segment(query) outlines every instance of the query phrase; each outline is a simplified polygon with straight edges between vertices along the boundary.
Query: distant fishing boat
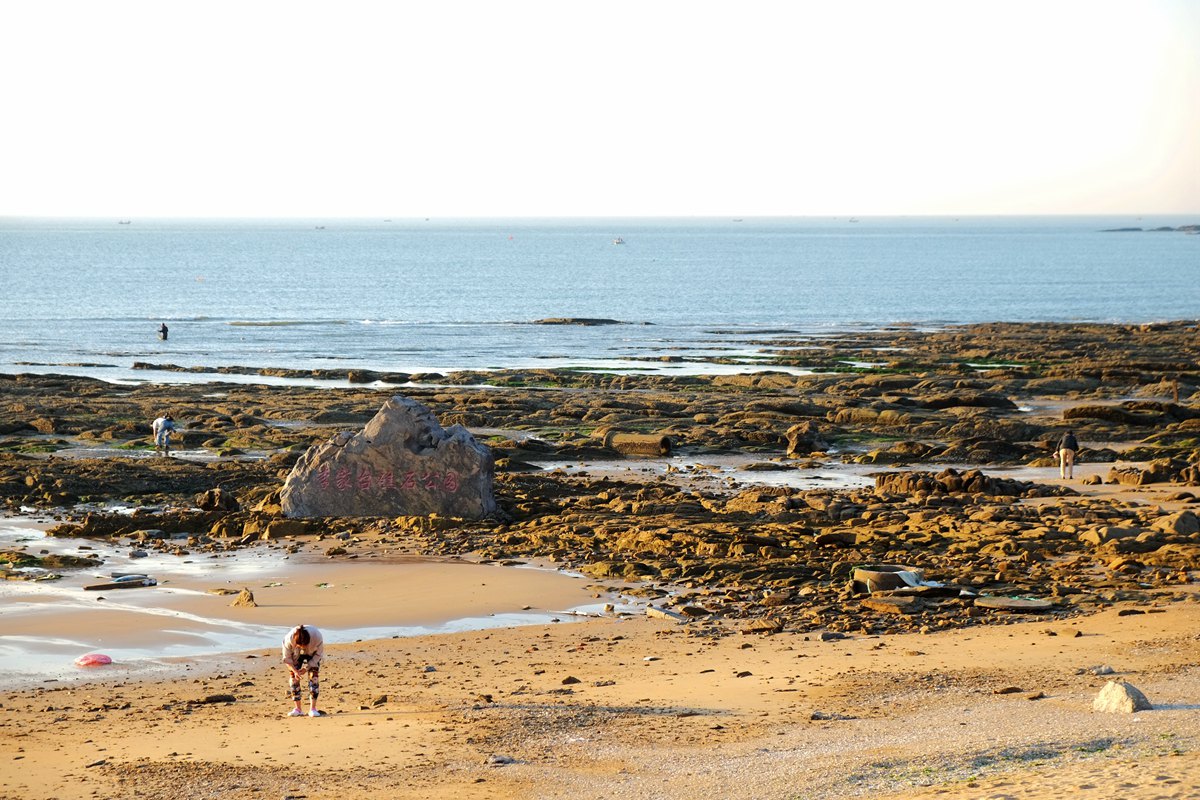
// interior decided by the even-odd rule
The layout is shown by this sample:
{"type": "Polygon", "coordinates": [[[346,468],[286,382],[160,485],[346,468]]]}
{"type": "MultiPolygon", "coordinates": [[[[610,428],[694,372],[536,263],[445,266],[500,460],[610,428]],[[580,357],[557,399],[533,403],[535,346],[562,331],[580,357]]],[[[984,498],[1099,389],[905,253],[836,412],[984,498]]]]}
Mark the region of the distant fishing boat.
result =
{"type": "Polygon", "coordinates": [[[131,220],[120,220],[119,219],[118,224],[125,225],[131,224],[131,220]]]}
{"type": "Polygon", "coordinates": [[[621,245],[625,243],[622,237],[617,237],[612,240],[612,244],[617,245],[621,245]]]}

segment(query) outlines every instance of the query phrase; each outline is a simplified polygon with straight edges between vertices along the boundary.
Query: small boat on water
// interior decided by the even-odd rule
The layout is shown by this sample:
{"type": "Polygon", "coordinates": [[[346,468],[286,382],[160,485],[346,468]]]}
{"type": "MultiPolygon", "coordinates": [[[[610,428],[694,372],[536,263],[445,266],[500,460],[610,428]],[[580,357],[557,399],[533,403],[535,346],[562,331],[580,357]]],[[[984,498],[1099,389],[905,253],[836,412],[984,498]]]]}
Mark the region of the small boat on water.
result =
{"type": "Polygon", "coordinates": [[[612,240],[613,245],[621,245],[625,243],[622,237],[617,237],[612,240]]]}
{"type": "Polygon", "coordinates": [[[83,587],[85,591],[137,588],[155,586],[157,585],[157,580],[146,575],[123,575],[109,582],[98,584],[87,585],[83,587]]]}

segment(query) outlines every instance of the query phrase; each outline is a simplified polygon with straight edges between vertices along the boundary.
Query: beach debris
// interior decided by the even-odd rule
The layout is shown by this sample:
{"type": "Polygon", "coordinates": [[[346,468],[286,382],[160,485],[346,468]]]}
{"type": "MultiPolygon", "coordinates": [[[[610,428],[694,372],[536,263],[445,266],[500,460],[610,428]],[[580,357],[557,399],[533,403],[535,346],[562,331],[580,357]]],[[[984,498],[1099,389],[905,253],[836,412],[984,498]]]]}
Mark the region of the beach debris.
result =
{"type": "Polygon", "coordinates": [[[280,493],[281,508],[286,517],[343,516],[440,516],[479,519],[493,514],[497,508],[493,492],[494,460],[491,450],[477,442],[467,429],[458,424],[443,429],[427,406],[399,394],[389,399],[360,433],[341,432],[322,444],[311,447],[295,464],[280,493]]]}
{"type": "Polygon", "coordinates": [[[1113,713],[1132,713],[1144,710],[1152,710],[1153,706],[1143,693],[1131,684],[1120,680],[1109,680],[1093,701],[1093,710],[1098,712],[1113,713]]]}
{"type": "Polygon", "coordinates": [[[631,432],[611,427],[600,427],[593,433],[594,437],[602,440],[604,447],[624,455],[664,456],[670,455],[672,448],[672,442],[668,436],[660,434],[631,432]]]}
{"type": "Polygon", "coordinates": [[[883,564],[885,565],[868,565],[855,567],[851,574],[851,583],[853,591],[871,593],[920,586],[924,580],[924,571],[913,567],[883,564]]]}
{"type": "Polygon", "coordinates": [[[231,604],[232,607],[258,607],[252,592],[249,588],[243,587],[231,604]]]}
{"type": "Polygon", "coordinates": [[[842,721],[856,719],[853,716],[830,712],[813,711],[809,718],[814,721],[842,721]]]}
{"type": "Polygon", "coordinates": [[[515,758],[507,756],[495,754],[491,754],[487,758],[485,762],[488,766],[500,766],[513,764],[518,762],[515,758]]]}
{"type": "Polygon", "coordinates": [[[87,591],[91,591],[117,589],[126,589],[157,586],[158,582],[155,578],[146,575],[134,574],[129,575],[124,575],[109,582],[97,584],[86,585],[82,588],[87,591]]]}
{"type": "Polygon", "coordinates": [[[76,658],[74,662],[77,666],[83,667],[87,667],[108,665],[112,663],[112,658],[107,655],[99,653],[89,653],[76,658]]]}

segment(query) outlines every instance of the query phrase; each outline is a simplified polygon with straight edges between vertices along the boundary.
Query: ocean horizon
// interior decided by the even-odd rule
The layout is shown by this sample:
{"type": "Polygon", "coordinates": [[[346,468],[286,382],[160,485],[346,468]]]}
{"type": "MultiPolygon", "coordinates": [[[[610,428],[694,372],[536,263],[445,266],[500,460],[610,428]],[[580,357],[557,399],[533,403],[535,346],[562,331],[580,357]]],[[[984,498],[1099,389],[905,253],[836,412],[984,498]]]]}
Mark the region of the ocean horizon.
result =
{"type": "Polygon", "coordinates": [[[495,219],[0,219],[0,284],[5,287],[6,313],[0,321],[0,373],[55,372],[115,380],[197,380],[191,375],[134,369],[134,363],[419,373],[545,367],[680,373],[757,370],[773,338],[800,339],[896,325],[935,327],[984,322],[1147,322],[1192,318],[1200,306],[1198,237],[1175,229],[1200,220],[1176,215],[1074,217],[930,217],[495,219]],[[548,319],[603,319],[618,325],[533,324],[548,319]],[[156,332],[165,322],[170,336],[162,341],[156,332]],[[1107,232],[1137,226],[1142,232],[1107,232]]]}

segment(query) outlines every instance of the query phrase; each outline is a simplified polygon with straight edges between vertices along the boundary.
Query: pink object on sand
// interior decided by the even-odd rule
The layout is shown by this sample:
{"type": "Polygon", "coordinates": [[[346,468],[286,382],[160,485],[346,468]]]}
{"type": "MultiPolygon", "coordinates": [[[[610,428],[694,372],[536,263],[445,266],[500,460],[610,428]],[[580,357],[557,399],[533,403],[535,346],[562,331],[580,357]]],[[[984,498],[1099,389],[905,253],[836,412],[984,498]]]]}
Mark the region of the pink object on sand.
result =
{"type": "Polygon", "coordinates": [[[75,661],[75,665],[83,667],[106,665],[112,663],[112,658],[106,655],[98,653],[91,653],[78,657],[75,661]]]}

